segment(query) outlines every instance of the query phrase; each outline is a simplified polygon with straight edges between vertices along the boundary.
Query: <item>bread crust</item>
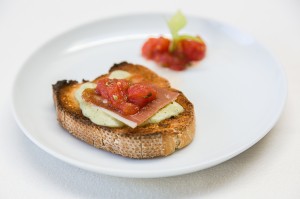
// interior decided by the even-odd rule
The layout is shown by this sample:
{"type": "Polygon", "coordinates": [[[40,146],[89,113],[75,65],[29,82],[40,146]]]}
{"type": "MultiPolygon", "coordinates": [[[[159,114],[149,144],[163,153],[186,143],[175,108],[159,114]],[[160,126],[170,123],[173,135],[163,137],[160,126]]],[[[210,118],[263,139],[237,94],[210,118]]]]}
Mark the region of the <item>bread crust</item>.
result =
{"type": "Polygon", "coordinates": [[[185,109],[182,113],[177,116],[166,119],[156,124],[147,124],[133,129],[127,126],[114,128],[102,126],[95,124],[82,114],[79,105],[74,96],[74,93],[81,84],[76,81],[70,80],[65,80],[59,81],[52,86],[53,90],[53,97],[57,115],[57,119],[60,125],[70,133],[81,140],[97,148],[112,152],[126,157],[139,159],[150,158],[169,155],[186,146],[192,141],[195,133],[195,120],[193,104],[185,97],[183,93],[175,89],[171,88],[169,82],[145,67],[138,65],[130,64],[126,62],[122,62],[111,67],[110,72],[117,70],[123,70],[132,73],[138,73],[142,75],[153,83],[179,93],[179,97],[175,100],[185,109]]]}

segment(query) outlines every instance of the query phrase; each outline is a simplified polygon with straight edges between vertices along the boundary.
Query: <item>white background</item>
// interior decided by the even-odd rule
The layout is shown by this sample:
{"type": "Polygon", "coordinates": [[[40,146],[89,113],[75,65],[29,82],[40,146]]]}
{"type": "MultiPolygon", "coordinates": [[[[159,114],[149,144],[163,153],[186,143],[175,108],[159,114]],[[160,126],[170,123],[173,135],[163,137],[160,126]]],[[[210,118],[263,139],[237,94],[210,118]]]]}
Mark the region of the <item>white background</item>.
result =
{"type": "Polygon", "coordinates": [[[80,0],[76,1],[66,0],[0,0],[0,83],[2,87],[0,101],[0,198],[172,198],[300,198],[300,69],[300,0],[276,0],[272,1],[262,0],[239,1],[235,0],[220,1],[216,0],[197,1],[193,0],[154,0],[150,1],[134,0],[119,1],[115,0],[106,1],[100,0],[80,0]],[[111,16],[134,13],[165,12],[171,13],[180,8],[184,13],[212,19],[227,23],[251,34],[255,37],[274,54],[278,61],[282,63],[288,79],[288,97],[286,106],[280,119],[270,133],[254,146],[238,156],[224,163],[209,169],[186,175],[175,177],[155,179],[134,179],[120,178],[97,174],[71,166],[51,156],[33,144],[21,131],[14,120],[11,109],[11,90],[14,77],[24,61],[41,45],[55,36],[79,25],[111,16]]]}

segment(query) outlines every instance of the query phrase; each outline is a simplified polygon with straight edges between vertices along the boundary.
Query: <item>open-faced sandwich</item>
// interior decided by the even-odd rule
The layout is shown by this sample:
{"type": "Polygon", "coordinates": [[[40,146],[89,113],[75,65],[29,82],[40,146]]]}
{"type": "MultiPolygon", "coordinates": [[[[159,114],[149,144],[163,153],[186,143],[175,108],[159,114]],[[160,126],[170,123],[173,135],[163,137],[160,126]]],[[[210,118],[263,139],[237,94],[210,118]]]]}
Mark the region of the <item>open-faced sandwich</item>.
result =
{"type": "Polygon", "coordinates": [[[84,81],[81,83],[71,80],[62,80],[53,85],[53,96],[57,114],[57,118],[61,126],[76,137],[97,148],[100,148],[126,157],[142,159],[169,155],[176,151],[188,145],[193,139],[195,131],[195,121],[193,105],[181,92],[171,87],[168,81],[143,66],[122,62],[111,67],[108,74],[102,75],[92,81],[84,81]]]}

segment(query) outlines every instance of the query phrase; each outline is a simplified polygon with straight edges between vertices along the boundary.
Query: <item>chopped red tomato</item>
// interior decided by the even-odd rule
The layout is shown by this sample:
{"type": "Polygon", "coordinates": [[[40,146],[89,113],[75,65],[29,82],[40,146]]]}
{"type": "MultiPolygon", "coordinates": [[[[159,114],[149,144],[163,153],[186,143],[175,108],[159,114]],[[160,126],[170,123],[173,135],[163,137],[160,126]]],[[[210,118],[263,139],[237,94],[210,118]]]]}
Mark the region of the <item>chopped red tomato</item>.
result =
{"type": "Polygon", "coordinates": [[[156,55],[153,60],[159,64],[165,67],[169,67],[171,69],[179,71],[185,69],[187,64],[188,64],[187,60],[184,58],[168,52],[164,52],[166,53],[158,54],[156,55]]]}
{"type": "Polygon", "coordinates": [[[136,105],[132,103],[124,102],[122,102],[115,107],[115,108],[121,112],[121,114],[126,115],[132,115],[138,112],[139,111],[139,107],[136,105]]]}
{"type": "Polygon", "coordinates": [[[134,84],[128,88],[128,101],[139,106],[140,108],[145,106],[147,104],[155,99],[156,99],[156,90],[152,87],[148,85],[144,84],[136,83],[138,84],[134,84]]]}
{"type": "MultiPolygon", "coordinates": [[[[129,80],[103,78],[98,81],[95,94],[89,93],[90,94],[85,96],[88,97],[87,101],[90,101],[97,105],[106,105],[110,107],[115,109],[124,115],[132,115],[136,113],[150,102],[156,99],[156,91],[151,85],[144,83],[138,83],[132,84],[129,80]],[[100,96],[101,100],[98,100],[100,96]]],[[[86,97],[83,95],[84,99],[86,97]]]]}
{"type": "Polygon", "coordinates": [[[166,38],[162,37],[158,37],[160,38],[149,38],[147,42],[144,45],[142,49],[142,53],[145,58],[152,59],[159,54],[161,54],[167,52],[168,52],[170,44],[170,40],[166,38]]]}
{"type": "Polygon", "coordinates": [[[198,61],[204,58],[206,47],[205,43],[203,41],[184,39],[179,40],[176,44],[175,50],[171,51],[170,50],[171,41],[169,39],[162,37],[157,38],[151,38],[146,41],[142,48],[142,55],[146,58],[154,61],[160,65],[164,66],[177,71],[184,70],[193,61],[198,61]]]}
{"type": "Polygon", "coordinates": [[[104,78],[98,81],[96,89],[97,93],[101,95],[104,98],[110,101],[112,105],[117,104],[122,101],[126,101],[127,97],[127,90],[129,87],[129,82],[125,80],[121,80],[104,78]]]}
{"type": "Polygon", "coordinates": [[[189,61],[198,61],[204,58],[206,46],[204,42],[200,41],[190,40],[186,40],[182,39],[184,40],[180,40],[177,45],[176,51],[181,54],[189,61]]]}

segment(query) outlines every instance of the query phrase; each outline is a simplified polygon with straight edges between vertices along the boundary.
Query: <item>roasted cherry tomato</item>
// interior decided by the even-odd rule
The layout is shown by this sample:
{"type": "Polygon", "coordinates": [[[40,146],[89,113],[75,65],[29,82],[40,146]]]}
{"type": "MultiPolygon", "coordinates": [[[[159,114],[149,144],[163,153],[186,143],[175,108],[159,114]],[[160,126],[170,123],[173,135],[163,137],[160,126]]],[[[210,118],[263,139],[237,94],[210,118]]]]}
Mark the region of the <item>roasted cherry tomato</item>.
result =
{"type": "Polygon", "coordinates": [[[137,83],[139,84],[134,84],[128,88],[128,101],[139,106],[140,108],[145,106],[147,104],[155,99],[156,99],[156,94],[157,94],[156,90],[152,87],[148,85],[144,84],[141,84],[137,83]]]}
{"type": "Polygon", "coordinates": [[[145,43],[142,48],[142,54],[145,58],[149,59],[153,59],[157,54],[161,54],[167,52],[168,52],[170,44],[170,40],[166,38],[162,37],[158,37],[160,38],[149,38],[145,43]]]}
{"type": "Polygon", "coordinates": [[[178,42],[176,51],[178,52],[176,53],[181,53],[185,58],[187,60],[190,62],[191,61],[198,61],[204,58],[206,47],[205,43],[201,41],[189,40],[183,39],[178,42]]]}

